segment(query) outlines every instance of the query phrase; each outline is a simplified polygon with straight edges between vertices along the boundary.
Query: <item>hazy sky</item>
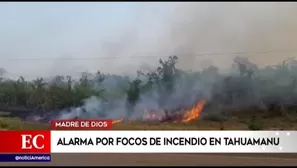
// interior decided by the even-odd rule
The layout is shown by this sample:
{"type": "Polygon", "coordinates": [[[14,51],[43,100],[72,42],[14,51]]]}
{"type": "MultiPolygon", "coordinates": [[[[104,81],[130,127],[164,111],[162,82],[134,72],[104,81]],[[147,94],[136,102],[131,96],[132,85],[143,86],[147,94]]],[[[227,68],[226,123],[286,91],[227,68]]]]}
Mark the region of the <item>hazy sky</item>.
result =
{"type": "Polygon", "coordinates": [[[11,76],[35,77],[41,75],[66,74],[74,75],[86,70],[91,71],[101,70],[105,72],[117,73],[121,71],[132,72],[140,68],[144,69],[158,63],[158,56],[177,55],[181,57],[181,66],[186,69],[195,69],[203,64],[209,64],[213,63],[219,66],[228,66],[234,55],[226,55],[200,56],[200,54],[209,53],[258,52],[273,51],[293,51],[288,52],[253,54],[244,55],[261,65],[274,63],[297,54],[297,3],[215,3],[148,3],[140,2],[136,3],[120,2],[107,3],[75,2],[71,3],[45,2],[34,3],[30,2],[21,3],[17,2],[0,2],[0,68],[5,68],[11,76]],[[121,59],[114,59],[114,57],[121,57],[121,59]],[[105,57],[95,59],[93,57],[105,57]]]}

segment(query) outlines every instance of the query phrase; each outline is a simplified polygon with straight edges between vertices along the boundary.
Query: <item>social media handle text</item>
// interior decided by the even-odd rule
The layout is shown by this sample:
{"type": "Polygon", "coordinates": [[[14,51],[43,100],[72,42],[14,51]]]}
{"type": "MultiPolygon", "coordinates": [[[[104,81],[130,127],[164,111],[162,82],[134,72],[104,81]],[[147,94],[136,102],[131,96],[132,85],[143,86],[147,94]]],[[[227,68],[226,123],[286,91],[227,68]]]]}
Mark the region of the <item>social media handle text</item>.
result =
{"type": "Polygon", "coordinates": [[[50,162],[51,160],[51,155],[49,154],[0,154],[0,161],[3,162],[50,162]]]}

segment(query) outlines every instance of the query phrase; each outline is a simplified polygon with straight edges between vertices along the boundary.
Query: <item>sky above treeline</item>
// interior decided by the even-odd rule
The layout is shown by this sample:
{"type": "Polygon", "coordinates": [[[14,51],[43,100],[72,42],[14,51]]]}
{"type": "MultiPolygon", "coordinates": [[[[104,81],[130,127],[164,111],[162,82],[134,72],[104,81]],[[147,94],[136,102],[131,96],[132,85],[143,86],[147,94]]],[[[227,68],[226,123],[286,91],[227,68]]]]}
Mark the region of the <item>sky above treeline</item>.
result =
{"type": "Polygon", "coordinates": [[[158,58],[165,58],[170,55],[176,55],[180,57],[180,67],[184,69],[199,69],[212,64],[222,68],[229,67],[234,56],[245,56],[259,65],[274,64],[297,54],[297,3],[291,2],[284,3],[276,2],[264,3],[250,2],[234,3],[222,2],[218,3],[192,2],[107,2],[0,2],[0,68],[6,69],[8,75],[12,77],[24,76],[30,78],[60,74],[65,75],[77,75],[83,71],[94,72],[98,70],[105,72],[121,74],[134,74],[136,69],[149,70],[158,65],[158,58]]]}

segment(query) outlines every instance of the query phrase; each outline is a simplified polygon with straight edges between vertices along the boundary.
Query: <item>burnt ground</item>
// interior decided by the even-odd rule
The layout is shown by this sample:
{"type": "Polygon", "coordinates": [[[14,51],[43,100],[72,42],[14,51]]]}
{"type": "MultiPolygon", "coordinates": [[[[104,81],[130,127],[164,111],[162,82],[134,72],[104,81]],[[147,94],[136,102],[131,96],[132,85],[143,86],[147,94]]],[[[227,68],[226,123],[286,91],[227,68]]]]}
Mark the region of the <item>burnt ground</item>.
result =
{"type": "Polygon", "coordinates": [[[48,163],[0,163],[0,166],[41,166],[39,165],[48,166],[91,166],[158,166],[156,165],[163,166],[217,166],[221,165],[228,166],[238,165],[243,166],[297,166],[297,154],[53,154],[52,158],[52,162],[48,163]]]}

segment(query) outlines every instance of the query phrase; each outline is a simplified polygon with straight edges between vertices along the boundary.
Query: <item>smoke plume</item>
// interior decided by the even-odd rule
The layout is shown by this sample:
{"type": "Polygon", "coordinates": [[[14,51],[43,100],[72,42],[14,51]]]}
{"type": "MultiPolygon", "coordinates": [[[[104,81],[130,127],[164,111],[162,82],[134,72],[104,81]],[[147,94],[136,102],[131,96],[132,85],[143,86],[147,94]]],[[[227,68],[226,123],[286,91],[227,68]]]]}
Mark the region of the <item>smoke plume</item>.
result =
{"type": "MultiPolygon", "coordinates": [[[[129,84],[126,80],[136,78],[136,70],[140,70],[146,73],[156,71],[160,57],[165,60],[166,56],[177,55],[179,59],[176,67],[184,73],[176,75],[173,80],[174,86],[170,94],[166,95],[154,89],[141,95],[139,100],[136,104],[132,118],[138,118],[145,109],[158,110],[166,108],[173,109],[190,106],[201,98],[213,101],[218,101],[222,104],[235,104],[239,106],[252,106],[258,101],[274,100],[283,103],[294,103],[290,100],[295,96],[287,98],[283,87],[281,93],[275,92],[279,86],[290,86],[294,75],[293,71],[295,65],[292,60],[287,67],[270,67],[266,65],[273,65],[297,54],[294,50],[297,46],[297,4],[292,2],[268,2],[264,3],[254,2],[226,2],[222,3],[190,2],[180,3],[144,3],[135,10],[135,14],[127,25],[120,29],[111,29],[107,35],[89,37],[91,40],[81,46],[67,50],[71,56],[86,57],[98,56],[110,58],[117,57],[116,59],[108,59],[97,62],[87,60],[69,61],[60,65],[65,69],[72,69],[67,66],[77,66],[84,63],[90,73],[99,70],[113,74],[128,74],[129,77],[108,76],[100,85],[109,93],[120,92],[128,88],[129,84]],[[243,97],[235,98],[237,92],[249,90],[243,97]],[[265,87],[267,80],[272,88],[265,87]],[[243,69],[240,73],[239,67],[240,63],[243,69]],[[250,75],[250,79],[246,79],[245,74],[250,75]],[[160,104],[161,99],[167,100],[160,104]]],[[[88,118],[123,118],[129,113],[126,109],[127,103],[127,96],[104,96],[102,97],[91,97],[85,100],[83,107],[72,107],[61,112],[59,118],[70,118],[76,116],[88,118]]],[[[147,82],[147,78],[141,78],[143,84],[147,82]]],[[[93,87],[97,87],[96,81],[93,87]]],[[[58,72],[58,67],[54,69],[58,72]]]]}

